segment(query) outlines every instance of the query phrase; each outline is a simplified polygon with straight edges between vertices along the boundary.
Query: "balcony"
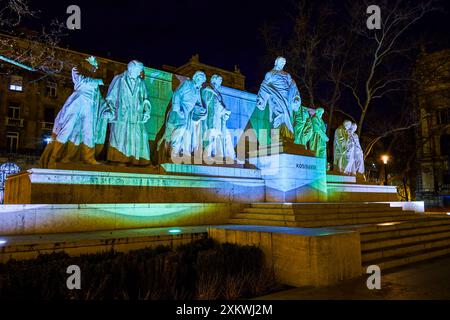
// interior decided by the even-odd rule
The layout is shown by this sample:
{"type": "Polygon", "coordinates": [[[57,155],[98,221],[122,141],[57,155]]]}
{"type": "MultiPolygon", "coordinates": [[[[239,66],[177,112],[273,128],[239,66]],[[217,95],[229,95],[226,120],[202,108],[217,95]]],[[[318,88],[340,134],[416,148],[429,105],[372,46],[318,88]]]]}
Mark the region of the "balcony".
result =
{"type": "Polygon", "coordinates": [[[5,124],[6,126],[17,127],[23,127],[24,119],[22,118],[13,118],[5,117],[5,124]]]}
{"type": "Polygon", "coordinates": [[[51,122],[41,122],[41,129],[44,130],[51,131],[53,129],[53,125],[55,125],[51,122]]]}

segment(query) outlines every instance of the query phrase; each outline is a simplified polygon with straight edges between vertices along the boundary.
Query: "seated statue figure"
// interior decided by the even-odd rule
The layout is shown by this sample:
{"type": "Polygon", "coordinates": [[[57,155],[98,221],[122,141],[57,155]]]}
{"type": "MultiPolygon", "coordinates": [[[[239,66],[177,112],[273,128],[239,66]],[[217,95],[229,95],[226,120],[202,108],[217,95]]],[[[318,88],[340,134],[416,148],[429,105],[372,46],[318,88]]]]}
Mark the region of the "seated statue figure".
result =
{"type": "Polygon", "coordinates": [[[313,117],[311,117],[312,132],[312,136],[309,145],[310,150],[314,152],[316,157],[326,158],[327,144],[329,140],[326,134],[326,126],[322,118],[324,112],[324,108],[317,108],[313,117]]]}
{"type": "Polygon", "coordinates": [[[295,82],[287,72],[283,71],[286,61],[285,57],[279,57],[275,60],[275,64],[273,69],[267,73],[260,87],[257,98],[257,106],[260,110],[264,110],[269,104],[271,128],[280,130],[280,137],[282,141],[294,142],[293,113],[297,111],[301,104],[301,98],[295,82]]]}
{"type": "Polygon", "coordinates": [[[349,131],[352,124],[350,120],[345,120],[341,126],[336,129],[334,139],[334,145],[333,150],[334,160],[333,162],[335,171],[338,172],[344,173],[346,169],[353,160],[352,146],[349,142],[349,131]]]}
{"type": "Polygon", "coordinates": [[[230,116],[231,111],[226,108],[221,93],[219,92],[222,82],[222,77],[219,75],[213,75],[210,80],[210,84],[203,88],[201,92],[203,102],[207,109],[207,128],[204,146],[205,146],[206,158],[212,158],[221,163],[223,162],[223,158],[234,160],[236,156],[230,132],[227,128],[226,123],[230,116]]]}
{"type": "Polygon", "coordinates": [[[200,128],[207,115],[207,111],[202,103],[200,90],[203,84],[206,80],[206,75],[201,71],[197,71],[192,78],[185,81],[176,89],[172,97],[172,103],[167,115],[163,137],[159,140],[157,149],[159,154],[160,162],[167,161],[169,156],[172,159],[181,155],[190,156],[199,145],[200,128]]]}
{"type": "Polygon", "coordinates": [[[92,77],[98,68],[98,64],[96,58],[91,56],[79,66],[72,69],[72,78],[74,85],[74,91],[69,97],[58,114],[55,120],[50,143],[47,145],[40,159],[40,167],[45,168],[54,166],[56,162],[67,163],[81,161],[87,164],[95,165],[99,164],[95,159],[95,146],[97,127],[100,109],[103,101],[99,88],[103,84],[103,80],[92,77]]]}
{"type": "Polygon", "coordinates": [[[113,116],[111,123],[110,138],[108,149],[107,157],[109,161],[122,165],[137,165],[144,166],[150,164],[150,151],[148,135],[144,124],[150,119],[151,106],[146,86],[144,80],[141,76],[144,70],[143,64],[138,61],[134,60],[129,63],[126,71],[114,78],[110,85],[106,99],[109,109],[113,116]]]}

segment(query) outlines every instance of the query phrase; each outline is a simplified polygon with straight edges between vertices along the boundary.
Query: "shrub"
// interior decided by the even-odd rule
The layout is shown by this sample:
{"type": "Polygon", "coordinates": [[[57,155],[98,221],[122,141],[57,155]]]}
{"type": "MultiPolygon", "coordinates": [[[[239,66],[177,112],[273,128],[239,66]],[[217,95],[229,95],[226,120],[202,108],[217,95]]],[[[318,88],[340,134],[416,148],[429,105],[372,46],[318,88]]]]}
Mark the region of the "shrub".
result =
{"type": "Polygon", "coordinates": [[[0,299],[70,299],[83,300],[116,299],[124,300],[189,299],[235,299],[264,294],[274,288],[275,284],[273,274],[264,268],[264,257],[262,251],[255,247],[230,244],[219,244],[209,239],[203,239],[179,247],[173,251],[170,247],[147,248],[123,253],[114,251],[70,257],[64,252],[39,255],[36,259],[21,261],[12,260],[5,264],[0,264],[0,299]],[[66,286],[67,275],[66,270],[69,265],[78,265],[81,270],[81,290],[68,290],[66,286]]]}

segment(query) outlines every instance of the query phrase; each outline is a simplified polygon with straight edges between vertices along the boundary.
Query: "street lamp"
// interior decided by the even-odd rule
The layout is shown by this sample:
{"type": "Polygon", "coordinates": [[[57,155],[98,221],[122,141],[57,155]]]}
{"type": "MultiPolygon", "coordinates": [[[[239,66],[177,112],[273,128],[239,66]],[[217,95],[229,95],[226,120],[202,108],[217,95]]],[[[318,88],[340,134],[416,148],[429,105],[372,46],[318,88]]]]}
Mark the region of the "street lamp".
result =
{"type": "Polygon", "coordinates": [[[389,160],[389,156],[385,154],[381,156],[381,159],[384,165],[384,174],[385,176],[384,181],[384,185],[386,186],[388,185],[387,170],[387,164],[389,160]]]}

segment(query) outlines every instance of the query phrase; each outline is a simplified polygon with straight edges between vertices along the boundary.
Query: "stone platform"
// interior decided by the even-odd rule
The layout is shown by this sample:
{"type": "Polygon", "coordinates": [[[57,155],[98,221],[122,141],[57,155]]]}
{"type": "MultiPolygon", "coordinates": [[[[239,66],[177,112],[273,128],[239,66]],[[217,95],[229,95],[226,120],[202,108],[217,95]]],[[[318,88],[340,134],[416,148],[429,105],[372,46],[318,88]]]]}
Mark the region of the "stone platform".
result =
{"type": "Polygon", "coordinates": [[[122,252],[151,247],[156,247],[162,245],[174,248],[180,245],[186,244],[196,240],[201,239],[207,236],[207,228],[203,226],[198,227],[162,228],[115,230],[75,233],[49,234],[45,234],[18,236],[1,236],[0,253],[0,263],[5,263],[11,259],[20,260],[31,259],[35,258],[40,254],[59,252],[63,251],[72,256],[92,253],[107,252],[112,250],[122,252]]]}
{"type": "Polygon", "coordinates": [[[329,228],[295,228],[247,225],[243,226],[229,225],[208,228],[208,235],[213,239],[222,243],[229,242],[241,245],[255,245],[262,249],[265,255],[267,265],[273,269],[278,280],[282,283],[298,287],[305,286],[327,286],[343,280],[359,277],[361,273],[361,252],[359,232],[329,228]]]}
{"type": "Polygon", "coordinates": [[[0,235],[22,235],[79,232],[88,232],[104,230],[123,230],[135,228],[153,228],[226,224],[232,213],[240,210],[243,205],[228,203],[169,203],[163,204],[155,203],[153,204],[67,204],[43,205],[0,205],[0,235]]]}
{"type": "MultiPolygon", "coordinates": [[[[137,168],[138,173],[124,172],[47,169],[31,169],[18,174],[9,176],[6,183],[5,204],[70,204],[113,203],[153,203],[232,202],[265,201],[265,186],[258,170],[226,167],[221,168],[190,165],[178,165],[178,171],[171,171],[172,167],[168,167],[164,173],[143,173],[141,168],[137,168]]],[[[97,170],[101,169],[101,166],[96,166],[97,170]]]]}

